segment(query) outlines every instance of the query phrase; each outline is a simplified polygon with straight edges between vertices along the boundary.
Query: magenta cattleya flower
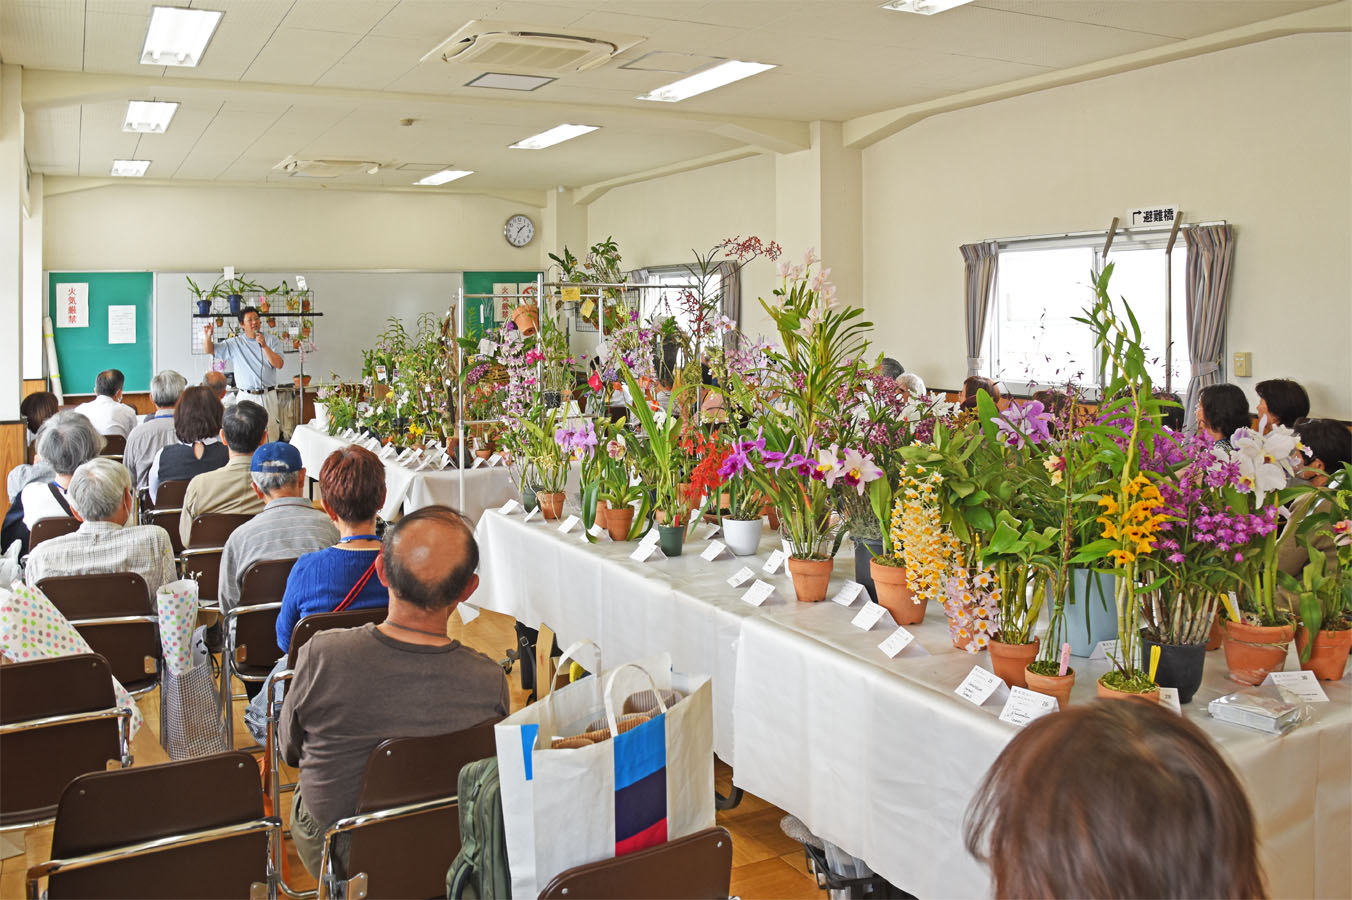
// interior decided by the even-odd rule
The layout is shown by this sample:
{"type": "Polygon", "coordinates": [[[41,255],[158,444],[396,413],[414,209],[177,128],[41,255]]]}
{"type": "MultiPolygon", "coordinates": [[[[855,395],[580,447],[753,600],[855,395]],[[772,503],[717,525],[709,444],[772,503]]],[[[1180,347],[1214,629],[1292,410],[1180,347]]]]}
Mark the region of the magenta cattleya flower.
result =
{"type": "Polygon", "coordinates": [[[1021,449],[1029,443],[1036,445],[1051,440],[1050,427],[1055,420],[1053,415],[1045,411],[1044,403],[1034,400],[1025,404],[1013,403],[1001,413],[995,424],[999,432],[998,439],[1011,449],[1021,449]]]}

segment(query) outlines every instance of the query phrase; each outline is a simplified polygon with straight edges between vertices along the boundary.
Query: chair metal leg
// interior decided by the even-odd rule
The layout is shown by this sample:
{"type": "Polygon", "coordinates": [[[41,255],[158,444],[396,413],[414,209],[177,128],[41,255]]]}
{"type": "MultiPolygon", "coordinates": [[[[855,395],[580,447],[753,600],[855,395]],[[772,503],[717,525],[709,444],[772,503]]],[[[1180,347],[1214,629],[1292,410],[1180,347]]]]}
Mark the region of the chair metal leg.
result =
{"type": "Polygon", "coordinates": [[[232,640],[227,636],[225,641],[225,645],[221,653],[220,682],[220,696],[224,721],[224,734],[227,749],[234,749],[233,724],[233,704],[231,686],[231,673],[230,656],[233,652],[232,640]]]}

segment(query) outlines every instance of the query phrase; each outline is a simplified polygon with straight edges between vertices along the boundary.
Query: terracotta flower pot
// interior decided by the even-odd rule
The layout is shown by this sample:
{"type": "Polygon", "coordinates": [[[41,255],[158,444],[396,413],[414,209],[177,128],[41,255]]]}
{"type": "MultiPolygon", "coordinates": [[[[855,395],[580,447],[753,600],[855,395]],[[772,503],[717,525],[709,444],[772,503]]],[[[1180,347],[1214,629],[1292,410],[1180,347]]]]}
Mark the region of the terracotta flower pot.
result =
{"type": "Polygon", "coordinates": [[[797,557],[790,557],[788,565],[797,599],[801,602],[819,602],[825,599],[833,567],[833,559],[801,559],[797,557]]]}
{"type": "Polygon", "coordinates": [[[622,542],[628,539],[635,512],[632,506],[625,505],[608,510],[606,518],[606,527],[613,541],[622,542]]]}
{"type": "Polygon", "coordinates": [[[1218,614],[1213,620],[1209,633],[1206,648],[1207,651],[1219,650],[1222,645],[1224,634],[1223,618],[1218,614]]]}
{"type": "Polygon", "coordinates": [[[1243,684],[1256,685],[1262,682],[1268,673],[1282,669],[1294,631],[1293,625],[1271,626],[1254,626],[1227,620],[1225,624],[1225,635],[1223,647],[1230,678],[1243,684]]]}
{"type": "Polygon", "coordinates": [[[607,528],[608,501],[598,499],[596,505],[594,522],[602,528],[607,528]]]}
{"type": "Polygon", "coordinates": [[[893,566],[879,563],[873,558],[870,562],[870,573],[874,582],[878,604],[888,610],[897,625],[915,625],[923,621],[927,605],[927,600],[916,600],[913,593],[907,584],[907,569],[902,566],[893,566]]]}
{"type": "MultiPolygon", "coordinates": [[[[1352,644],[1352,630],[1320,630],[1316,636],[1313,649],[1308,660],[1301,663],[1302,670],[1313,671],[1319,680],[1335,681],[1342,679],[1352,644]]],[[[1298,651],[1303,654],[1310,638],[1308,629],[1302,626],[1297,632],[1296,637],[1298,651]]]]}
{"type": "Polygon", "coordinates": [[[511,314],[511,319],[523,336],[533,336],[539,329],[539,312],[536,306],[529,304],[524,304],[514,308],[511,314]]]}
{"type": "Polygon", "coordinates": [[[544,518],[548,520],[558,519],[562,512],[566,496],[564,492],[537,492],[537,500],[542,510],[544,518]]]}
{"type": "Polygon", "coordinates": [[[492,456],[494,451],[492,447],[488,446],[477,449],[474,451],[475,457],[486,460],[492,456]]]}
{"type": "Polygon", "coordinates": [[[1104,699],[1137,700],[1145,702],[1158,703],[1160,694],[1158,687],[1148,692],[1130,692],[1122,691],[1106,686],[1100,679],[1096,684],[1098,697],[1104,699]]]}
{"type": "Polygon", "coordinates": [[[1073,669],[1068,669],[1065,676],[1048,676],[1025,670],[1025,679],[1028,688],[1036,692],[1055,697],[1058,702],[1058,708],[1064,710],[1069,704],[1069,697],[1075,681],[1075,674],[1073,669]]]}
{"type": "Polygon", "coordinates": [[[779,530],[780,526],[780,520],[774,507],[771,501],[767,499],[763,504],[761,510],[761,515],[767,517],[767,523],[770,530],[775,531],[779,530]]]}
{"type": "Polygon", "coordinates": [[[1036,660],[1040,645],[1040,638],[1035,638],[1031,643],[1011,644],[992,639],[988,642],[994,672],[1011,687],[1027,687],[1026,674],[1027,666],[1036,660]]]}

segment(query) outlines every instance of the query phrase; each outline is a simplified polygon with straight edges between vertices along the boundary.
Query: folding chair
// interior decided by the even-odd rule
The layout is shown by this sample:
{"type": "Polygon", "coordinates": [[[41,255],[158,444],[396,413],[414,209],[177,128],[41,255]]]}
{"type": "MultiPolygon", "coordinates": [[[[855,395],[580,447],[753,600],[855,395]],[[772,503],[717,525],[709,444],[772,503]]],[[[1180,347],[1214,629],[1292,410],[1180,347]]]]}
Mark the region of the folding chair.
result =
{"type": "Polygon", "coordinates": [[[103,449],[99,455],[105,457],[122,461],[125,453],[126,437],[122,435],[112,434],[103,435],[105,443],[103,449]]]}
{"type": "Polygon", "coordinates": [[[444,896],[446,873],[460,848],[457,783],[460,770],[465,764],[496,755],[493,719],[459,732],[442,735],[388,740],[377,746],[368,759],[355,815],[334,823],[326,832],[319,883],[319,897],[386,898],[444,896]],[[347,865],[341,873],[336,859],[338,838],[348,836],[347,865]]]}
{"type": "Polygon", "coordinates": [[[540,895],[541,900],[574,900],[579,897],[606,900],[726,900],[729,896],[732,855],[732,845],[730,833],[720,826],[709,829],[633,853],[572,868],[554,877],[540,895]]]}
{"type": "Polygon", "coordinates": [[[47,517],[37,520],[30,531],[29,552],[45,540],[77,532],[80,521],[72,516],[57,516],[55,517],[47,517]]]}
{"type": "MultiPolygon", "coordinates": [[[[253,515],[235,514],[203,514],[194,518],[188,546],[178,554],[185,577],[193,577],[199,583],[199,600],[208,605],[217,601],[218,585],[221,559],[226,541],[235,529],[251,519],[253,515]]],[[[178,535],[178,520],[175,519],[171,535],[178,535]]]]}
{"type": "Polygon", "coordinates": [[[104,771],[110,758],[125,767],[131,765],[130,733],[131,709],[116,709],[112,675],[107,661],[97,654],[80,654],[5,665],[0,673],[0,792],[0,832],[51,823],[62,791],[71,779],[88,771],[104,771]]]}
{"type": "Polygon", "coordinates": [[[134,697],[147,693],[157,685],[162,651],[159,639],[157,614],[151,603],[146,583],[138,573],[124,573],[54,576],[42,579],[37,586],[88,642],[92,650],[106,658],[114,675],[134,697]]]}
{"type": "MultiPolygon", "coordinates": [[[[263,683],[282,654],[276,639],[276,620],[281,607],[288,577],[296,561],[292,559],[259,561],[250,566],[241,579],[239,604],[222,615],[224,647],[222,654],[220,692],[229,727],[232,717],[231,694],[232,677],[248,683],[263,683]]],[[[233,728],[226,727],[228,745],[233,747],[233,728]]]]}
{"type": "Polygon", "coordinates": [[[174,555],[180,558],[184,550],[179,531],[179,523],[188,480],[163,482],[159,487],[157,500],[150,502],[148,490],[145,496],[145,502],[141,507],[142,513],[141,518],[142,524],[153,524],[164,528],[169,534],[174,555]]]}
{"type": "Polygon", "coordinates": [[[280,819],[264,816],[261,790],[252,758],[243,752],[229,752],[197,759],[115,772],[90,773],[73,780],[60,797],[52,840],[51,860],[27,870],[27,894],[37,899],[40,878],[47,878],[49,897],[92,898],[258,898],[275,897],[276,881],[271,862],[271,844],[280,841],[280,819]]]}

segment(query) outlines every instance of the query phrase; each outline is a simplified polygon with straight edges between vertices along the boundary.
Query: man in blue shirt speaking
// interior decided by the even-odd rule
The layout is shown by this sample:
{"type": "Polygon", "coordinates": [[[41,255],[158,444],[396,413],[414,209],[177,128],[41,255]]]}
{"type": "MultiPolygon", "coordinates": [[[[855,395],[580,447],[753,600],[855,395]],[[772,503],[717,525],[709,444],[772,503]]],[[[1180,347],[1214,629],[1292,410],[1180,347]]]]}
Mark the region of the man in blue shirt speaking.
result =
{"type": "Polygon", "coordinates": [[[204,351],[217,359],[232,362],[237,389],[249,399],[263,406],[268,412],[267,440],[276,441],[280,432],[276,389],[278,370],[284,366],[280,341],[261,332],[261,316],[255,307],[245,307],[239,315],[242,327],[241,335],[218,342],[213,341],[214,327],[210,321],[204,326],[204,351]]]}

